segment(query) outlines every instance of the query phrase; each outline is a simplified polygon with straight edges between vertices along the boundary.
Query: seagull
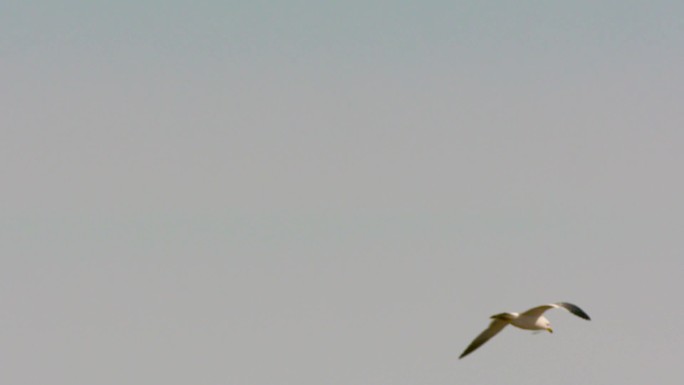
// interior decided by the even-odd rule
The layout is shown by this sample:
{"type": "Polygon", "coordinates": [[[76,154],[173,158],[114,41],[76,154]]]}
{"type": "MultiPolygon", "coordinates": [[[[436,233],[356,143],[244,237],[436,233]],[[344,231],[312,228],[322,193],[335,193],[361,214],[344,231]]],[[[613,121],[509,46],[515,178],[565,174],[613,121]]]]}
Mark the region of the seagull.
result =
{"type": "Polygon", "coordinates": [[[489,318],[494,320],[490,323],[489,327],[476,337],[460,356],[460,359],[471,353],[497,334],[506,326],[510,324],[521,329],[530,330],[544,330],[553,333],[549,320],[542,315],[549,309],[562,308],[583,319],[590,320],[590,317],[581,309],[577,306],[566,301],[538,306],[530,309],[520,314],[513,312],[506,312],[494,315],[489,318]]]}

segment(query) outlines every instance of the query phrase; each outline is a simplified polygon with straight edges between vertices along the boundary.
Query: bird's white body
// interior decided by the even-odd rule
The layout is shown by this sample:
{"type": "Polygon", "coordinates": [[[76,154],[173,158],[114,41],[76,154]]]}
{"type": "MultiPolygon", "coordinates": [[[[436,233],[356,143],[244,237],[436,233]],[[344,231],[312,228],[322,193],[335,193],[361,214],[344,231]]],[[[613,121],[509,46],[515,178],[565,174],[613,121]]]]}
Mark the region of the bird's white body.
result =
{"type": "Polygon", "coordinates": [[[521,315],[517,313],[510,313],[515,317],[511,320],[510,324],[521,329],[530,330],[543,330],[552,331],[549,320],[543,316],[535,317],[533,316],[521,315]]]}

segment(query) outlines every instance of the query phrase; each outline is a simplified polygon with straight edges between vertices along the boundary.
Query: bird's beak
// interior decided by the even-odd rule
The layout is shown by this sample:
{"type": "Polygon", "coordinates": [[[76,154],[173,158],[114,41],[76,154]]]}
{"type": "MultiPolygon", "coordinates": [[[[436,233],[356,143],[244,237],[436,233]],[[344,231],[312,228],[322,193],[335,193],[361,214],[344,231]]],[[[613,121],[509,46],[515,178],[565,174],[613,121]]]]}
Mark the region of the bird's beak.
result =
{"type": "Polygon", "coordinates": [[[553,333],[553,329],[549,327],[548,329],[547,327],[547,331],[550,333],[553,333]]]}

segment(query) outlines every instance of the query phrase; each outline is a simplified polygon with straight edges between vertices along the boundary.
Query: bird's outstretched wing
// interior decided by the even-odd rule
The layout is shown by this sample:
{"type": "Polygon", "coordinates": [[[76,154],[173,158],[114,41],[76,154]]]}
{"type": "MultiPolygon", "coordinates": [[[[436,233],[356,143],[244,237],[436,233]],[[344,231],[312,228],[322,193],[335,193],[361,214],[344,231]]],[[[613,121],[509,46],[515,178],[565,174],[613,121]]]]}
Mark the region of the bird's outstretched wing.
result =
{"type": "Polygon", "coordinates": [[[521,316],[538,317],[542,315],[546,311],[550,309],[559,308],[563,308],[575,315],[586,320],[590,320],[590,317],[581,309],[577,306],[573,304],[565,302],[559,302],[557,303],[549,304],[536,307],[530,309],[521,314],[521,316]]]}
{"type": "Polygon", "coordinates": [[[499,319],[495,319],[490,323],[489,327],[479,334],[471,343],[460,356],[459,359],[461,359],[475,350],[501,331],[511,321],[499,319]]]}

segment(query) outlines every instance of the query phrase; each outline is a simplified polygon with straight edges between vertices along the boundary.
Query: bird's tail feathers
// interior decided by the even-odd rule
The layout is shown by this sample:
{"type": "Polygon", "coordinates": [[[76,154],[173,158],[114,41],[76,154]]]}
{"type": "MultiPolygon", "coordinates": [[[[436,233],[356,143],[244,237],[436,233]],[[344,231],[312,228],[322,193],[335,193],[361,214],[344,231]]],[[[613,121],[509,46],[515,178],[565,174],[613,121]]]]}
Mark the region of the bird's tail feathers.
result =
{"type": "Polygon", "coordinates": [[[515,317],[513,314],[504,312],[505,313],[496,314],[491,316],[490,318],[492,319],[496,319],[500,320],[509,321],[513,320],[515,317]]]}

